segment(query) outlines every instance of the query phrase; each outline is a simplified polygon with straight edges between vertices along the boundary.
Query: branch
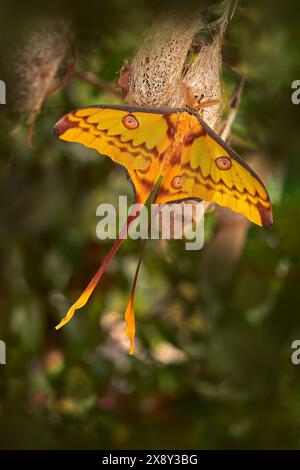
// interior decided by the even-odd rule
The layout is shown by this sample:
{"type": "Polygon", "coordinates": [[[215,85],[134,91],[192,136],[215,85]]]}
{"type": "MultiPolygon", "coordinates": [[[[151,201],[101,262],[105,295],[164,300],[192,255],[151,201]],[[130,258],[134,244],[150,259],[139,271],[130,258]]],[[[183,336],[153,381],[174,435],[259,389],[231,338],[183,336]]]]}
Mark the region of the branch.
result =
{"type": "Polygon", "coordinates": [[[121,99],[121,93],[112,85],[108,82],[105,81],[105,80],[91,72],[75,69],[74,74],[74,76],[80,78],[80,79],[89,83],[98,88],[116,96],[121,99]]]}
{"type": "Polygon", "coordinates": [[[244,78],[242,77],[237,85],[236,89],[233,94],[230,100],[229,105],[229,112],[226,120],[220,132],[220,137],[225,141],[227,140],[231,131],[232,126],[236,116],[240,102],[242,92],[244,85],[244,78]]]}

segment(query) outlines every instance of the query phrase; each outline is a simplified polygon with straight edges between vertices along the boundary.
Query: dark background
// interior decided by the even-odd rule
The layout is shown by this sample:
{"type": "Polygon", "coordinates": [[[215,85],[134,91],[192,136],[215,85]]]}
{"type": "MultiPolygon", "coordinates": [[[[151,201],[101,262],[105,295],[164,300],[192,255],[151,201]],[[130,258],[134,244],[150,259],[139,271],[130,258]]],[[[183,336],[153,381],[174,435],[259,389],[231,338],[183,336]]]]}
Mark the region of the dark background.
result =
{"type": "MultiPolygon", "coordinates": [[[[128,240],[122,247],[99,287],[83,310],[78,312],[70,324],[58,332],[54,328],[99,265],[112,242],[100,242],[96,237],[96,207],[102,202],[117,203],[119,194],[131,194],[131,188],[123,172],[109,160],[79,146],[60,142],[51,133],[52,126],[66,111],[90,104],[118,102],[116,98],[76,78],[46,101],[34,127],[33,150],[25,145],[26,130],[25,117],[0,109],[0,212],[0,338],[7,344],[7,364],[0,366],[0,448],[100,449],[141,448],[300,448],[300,367],[291,364],[291,342],[300,338],[300,197],[299,118],[300,108],[291,103],[291,82],[300,78],[300,37],[298,1],[239,2],[229,28],[224,46],[224,95],[229,96],[233,80],[227,64],[247,77],[240,108],[232,130],[231,143],[241,155],[255,153],[273,171],[267,182],[274,208],[274,225],[267,230],[251,225],[241,255],[230,271],[223,271],[223,257],[210,257],[205,254],[218,229],[215,212],[206,215],[206,245],[200,253],[188,252],[180,242],[150,242],[146,249],[136,296],[137,332],[136,356],[129,357],[123,315],[127,302],[140,243],[128,240]]],[[[79,68],[92,71],[113,84],[125,59],[133,54],[158,11],[158,1],[104,1],[52,3],[46,8],[34,2],[1,2],[0,39],[2,80],[10,57],[9,52],[27,33],[29,24],[59,11],[72,21],[79,68]]],[[[236,237],[236,227],[232,226],[232,238],[236,237]]]]}

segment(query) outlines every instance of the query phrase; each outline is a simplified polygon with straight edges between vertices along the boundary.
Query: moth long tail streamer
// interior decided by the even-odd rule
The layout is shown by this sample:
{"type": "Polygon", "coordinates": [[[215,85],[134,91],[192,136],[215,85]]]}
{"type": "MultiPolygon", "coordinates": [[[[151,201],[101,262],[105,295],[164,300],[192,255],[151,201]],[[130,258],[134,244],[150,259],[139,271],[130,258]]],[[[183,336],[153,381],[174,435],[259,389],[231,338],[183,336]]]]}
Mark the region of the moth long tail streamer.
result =
{"type": "MultiPolygon", "coordinates": [[[[145,246],[147,239],[144,239],[141,246],[140,253],[133,281],[130,298],[125,312],[126,329],[126,333],[130,341],[129,355],[132,355],[134,352],[135,325],[134,299],[137,282],[138,277],[140,268],[145,246]]],[[[154,212],[150,221],[150,230],[152,224],[160,209],[159,205],[154,212]]],[[[155,195],[154,200],[156,200],[159,192],[159,188],[158,188],[155,195]]]]}
{"type": "Polygon", "coordinates": [[[126,333],[130,341],[129,355],[133,355],[134,351],[135,324],[134,302],[134,298],[140,267],[145,246],[147,239],[144,239],[141,248],[139,258],[134,277],[131,292],[130,297],[125,313],[126,329],[126,333]]]}
{"type": "Polygon", "coordinates": [[[108,266],[125,238],[128,232],[130,224],[138,217],[139,213],[137,211],[135,214],[129,215],[125,224],[120,233],[118,238],[112,247],[98,270],[76,302],[71,306],[66,315],[55,328],[57,330],[59,329],[70,321],[74,315],[75,311],[85,306],[88,300],[108,266]]]}

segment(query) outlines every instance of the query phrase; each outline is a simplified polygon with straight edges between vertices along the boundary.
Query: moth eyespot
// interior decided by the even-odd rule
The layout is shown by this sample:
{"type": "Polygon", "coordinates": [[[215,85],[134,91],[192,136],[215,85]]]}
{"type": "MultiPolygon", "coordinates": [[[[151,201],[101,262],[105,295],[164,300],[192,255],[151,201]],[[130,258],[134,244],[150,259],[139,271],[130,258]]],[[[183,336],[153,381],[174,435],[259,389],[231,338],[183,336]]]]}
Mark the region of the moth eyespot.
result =
{"type": "Polygon", "coordinates": [[[139,123],[135,116],[131,114],[128,114],[122,118],[122,122],[127,129],[131,130],[136,129],[139,125],[139,123]]]}
{"type": "Polygon", "coordinates": [[[222,157],[218,157],[215,161],[215,163],[218,169],[223,170],[227,170],[231,168],[232,167],[232,163],[230,158],[224,156],[222,157]]]}
{"type": "Polygon", "coordinates": [[[182,184],[181,177],[179,176],[175,176],[172,180],[171,185],[174,189],[178,190],[182,188],[182,184]]]}

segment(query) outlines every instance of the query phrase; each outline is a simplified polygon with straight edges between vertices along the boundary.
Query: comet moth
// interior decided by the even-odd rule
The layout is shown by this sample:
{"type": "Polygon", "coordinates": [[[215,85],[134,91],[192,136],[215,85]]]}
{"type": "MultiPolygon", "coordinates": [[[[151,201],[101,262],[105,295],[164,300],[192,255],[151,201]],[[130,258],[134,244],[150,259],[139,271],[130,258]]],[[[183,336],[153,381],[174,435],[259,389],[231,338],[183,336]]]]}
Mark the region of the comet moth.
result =
{"type": "MultiPolygon", "coordinates": [[[[100,154],[108,156],[116,163],[125,167],[134,189],[134,199],[136,204],[145,204],[160,178],[161,182],[154,202],[159,205],[190,200],[214,202],[241,214],[255,224],[266,228],[272,224],[272,208],[268,193],[263,183],[253,170],[201,119],[197,111],[188,108],[170,109],[157,109],[122,106],[95,105],[87,107],[68,113],[58,121],[54,127],[54,132],[61,140],[80,143],[89,148],[96,149],[100,154]]],[[[66,315],[56,327],[57,330],[70,321],[76,311],[85,305],[122,241],[136,215],[129,215],[128,219],[122,233],[113,246],[100,267],[77,301],[72,305],[66,315]]],[[[127,334],[130,340],[129,355],[134,352],[135,321],[133,300],[141,258],[140,257],[134,278],[132,290],[125,314],[127,334]]]]}

